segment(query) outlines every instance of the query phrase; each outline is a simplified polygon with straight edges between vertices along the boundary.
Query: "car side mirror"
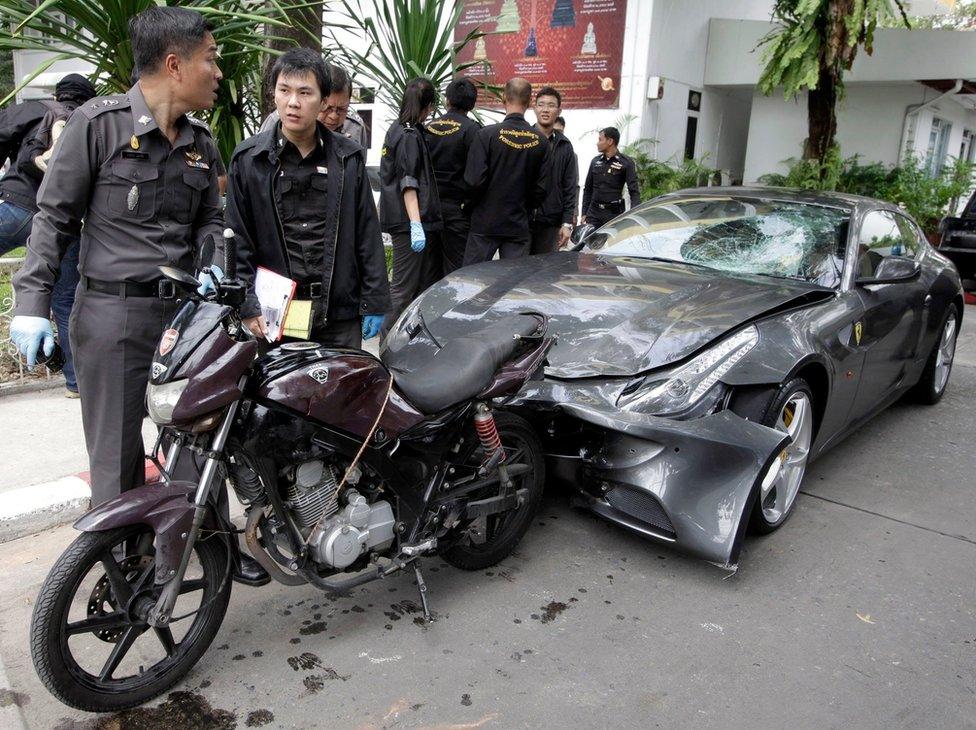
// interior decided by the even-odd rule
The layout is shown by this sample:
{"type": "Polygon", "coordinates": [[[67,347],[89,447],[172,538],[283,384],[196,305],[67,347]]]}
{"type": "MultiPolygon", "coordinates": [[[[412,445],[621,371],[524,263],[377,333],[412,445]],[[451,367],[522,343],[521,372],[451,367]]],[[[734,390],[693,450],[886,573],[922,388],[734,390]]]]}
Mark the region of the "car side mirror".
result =
{"type": "Polygon", "coordinates": [[[889,256],[882,259],[879,263],[873,277],[861,277],[855,282],[860,285],[896,283],[908,281],[917,278],[921,272],[921,266],[919,262],[912,258],[901,256],[889,256]]]}
{"type": "Polygon", "coordinates": [[[587,239],[596,229],[596,227],[590,224],[583,224],[575,227],[572,231],[570,237],[571,246],[572,250],[580,250],[585,244],[587,239]]]}

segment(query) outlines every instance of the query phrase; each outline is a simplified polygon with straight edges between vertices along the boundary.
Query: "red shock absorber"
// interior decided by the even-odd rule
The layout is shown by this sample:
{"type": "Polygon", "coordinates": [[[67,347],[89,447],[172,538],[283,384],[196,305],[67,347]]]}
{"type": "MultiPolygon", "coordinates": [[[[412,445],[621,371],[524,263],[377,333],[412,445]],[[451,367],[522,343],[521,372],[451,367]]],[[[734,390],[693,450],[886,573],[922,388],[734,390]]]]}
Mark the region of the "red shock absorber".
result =
{"type": "Polygon", "coordinates": [[[486,403],[477,403],[474,422],[477,433],[485,452],[486,463],[496,464],[504,460],[505,456],[493,414],[486,403]]]}

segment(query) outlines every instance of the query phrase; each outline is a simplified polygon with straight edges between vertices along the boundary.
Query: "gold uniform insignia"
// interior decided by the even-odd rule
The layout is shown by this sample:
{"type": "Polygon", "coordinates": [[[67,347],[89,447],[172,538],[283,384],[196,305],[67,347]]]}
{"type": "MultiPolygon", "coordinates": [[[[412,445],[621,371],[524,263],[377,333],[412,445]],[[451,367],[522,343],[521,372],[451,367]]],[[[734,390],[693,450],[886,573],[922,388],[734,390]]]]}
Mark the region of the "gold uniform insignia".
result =
{"type": "Polygon", "coordinates": [[[137,136],[133,134],[130,139],[130,147],[134,150],[139,150],[140,144],[137,136]]]}
{"type": "Polygon", "coordinates": [[[859,346],[862,336],[862,328],[863,330],[862,322],[859,321],[854,324],[854,332],[855,344],[859,346]]]}

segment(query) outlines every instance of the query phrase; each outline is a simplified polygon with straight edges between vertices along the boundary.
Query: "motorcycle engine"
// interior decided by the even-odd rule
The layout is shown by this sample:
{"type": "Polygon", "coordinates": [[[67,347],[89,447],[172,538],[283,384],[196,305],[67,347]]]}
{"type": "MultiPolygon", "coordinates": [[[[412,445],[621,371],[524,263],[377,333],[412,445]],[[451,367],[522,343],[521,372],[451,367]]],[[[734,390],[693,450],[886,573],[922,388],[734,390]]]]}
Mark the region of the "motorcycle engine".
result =
{"type": "MultiPolygon", "coordinates": [[[[286,502],[298,526],[304,532],[318,525],[308,541],[318,563],[338,569],[343,569],[351,565],[364,553],[370,550],[381,550],[393,543],[395,521],[391,505],[385,499],[369,504],[366,498],[353,488],[347,486],[341,496],[346,506],[340,510],[340,496],[335,469],[322,461],[315,460],[302,463],[296,468],[294,480],[286,489],[286,502]]],[[[349,481],[355,485],[360,475],[356,472],[349,481]]]]}

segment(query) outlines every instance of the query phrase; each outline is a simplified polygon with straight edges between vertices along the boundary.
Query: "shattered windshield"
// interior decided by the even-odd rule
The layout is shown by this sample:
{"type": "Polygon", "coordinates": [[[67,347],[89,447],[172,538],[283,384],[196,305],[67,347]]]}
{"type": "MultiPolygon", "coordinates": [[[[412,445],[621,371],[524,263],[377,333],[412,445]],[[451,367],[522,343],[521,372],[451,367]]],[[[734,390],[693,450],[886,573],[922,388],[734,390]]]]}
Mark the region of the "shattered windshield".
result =
{"type": "Polygon", "coordinates": [[[839,284],[847,233],[849,211],[808,203],[750,197],[729,196],[673,199],[634,211],[602,228],[589,239],[584,250],[604,254],[682,262],[727,272],[798,279],[830,287],[839,284]]]}

